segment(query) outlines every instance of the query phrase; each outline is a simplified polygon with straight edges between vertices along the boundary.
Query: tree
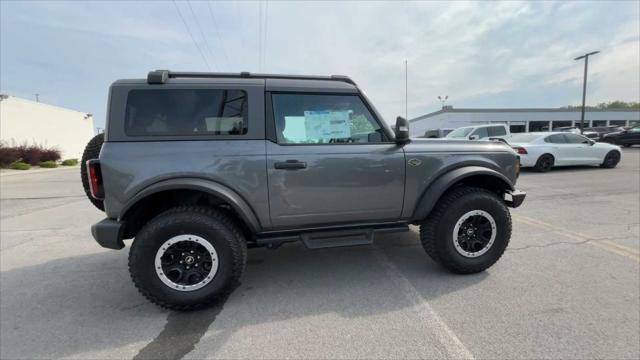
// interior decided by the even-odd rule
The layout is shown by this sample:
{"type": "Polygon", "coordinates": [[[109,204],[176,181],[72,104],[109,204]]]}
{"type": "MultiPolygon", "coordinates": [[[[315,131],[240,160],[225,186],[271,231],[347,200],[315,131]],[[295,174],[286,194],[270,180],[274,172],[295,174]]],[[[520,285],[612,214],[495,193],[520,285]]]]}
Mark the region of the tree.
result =
{"type": "MultiPolygon", "coordinates": [[[[589,109],[640,109],[640,102],[627,102],[616,100],[617,101],[606,102],[602,102],[595,106],[591,106],[587,105],[586,108],[589,109]]],[[[582,105],[569,105],[562,108],[571,109],[580,109],[582,105]]]]}

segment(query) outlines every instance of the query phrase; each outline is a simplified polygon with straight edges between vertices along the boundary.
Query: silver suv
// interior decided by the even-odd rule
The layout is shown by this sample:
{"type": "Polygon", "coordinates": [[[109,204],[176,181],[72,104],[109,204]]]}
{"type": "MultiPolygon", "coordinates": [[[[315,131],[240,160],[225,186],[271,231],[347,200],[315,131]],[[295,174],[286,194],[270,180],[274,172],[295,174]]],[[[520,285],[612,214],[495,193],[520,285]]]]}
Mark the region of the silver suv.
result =
{"type": "Polygon", "coordinates": [[[245,268],[248,248],[266,246],[274,249],[284,243],[300,241],[310,249],[371,244],[376,234],[407,231],[410,224],[420,225],[420,240],[431,258],[453,272],[465,274],[486,270],[502,256],[511,236],[511,218],[507,207],[518,207],[526,195],[514,187],[520,166],[516,153],[504,143],[488,141],[409,139],[408,121],[399,117],[393,133],[357,85],[346,76],[306,76],[212,73],[182,73],[160,70],[149,73],[147,79],[119,80],[110,86],[106,133],[92,141],[86,149],[83,181],[93,203],[107,214],[105,219],[92,226],[92,235],[101,246],[112,249],[124,248],[124,239],[134,239],[129,256],[130,273],[137,288],[149,300],[167,308],[187,310],[205,306],[236,287],[245,268]]]}

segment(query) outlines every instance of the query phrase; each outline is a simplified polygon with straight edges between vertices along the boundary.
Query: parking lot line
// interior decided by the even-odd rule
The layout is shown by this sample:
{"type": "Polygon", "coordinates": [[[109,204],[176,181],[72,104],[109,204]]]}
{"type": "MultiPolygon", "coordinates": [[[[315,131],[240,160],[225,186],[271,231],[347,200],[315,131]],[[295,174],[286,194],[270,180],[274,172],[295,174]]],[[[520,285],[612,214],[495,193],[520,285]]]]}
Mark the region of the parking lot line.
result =
{"type": "Polygon", "coordinates": [[[585,242],[605,250],[609,252],[629,258],[638,262],[640,262],[640,253],[638,250],[604,239],[597,239],[585,234],[561,228],[556,226],[530,217],[519,215],[513,215],[512,218],[517,221],[536,227],[547,230],[572,239],[585,242]]]}
{"type": "Polygon", "coordinates": [[[473,355],[456,335],[436,312],[427,301],[420,293],[384,253],[379,248],[375,253],[381,263],[385,267],[387,272],[396,285],[402,288],[403,292],[408,300],[420,308],[425,321],[431,324],[435,334],[441,344],[446,350],[452,359],[476,359],[473,355]]]}

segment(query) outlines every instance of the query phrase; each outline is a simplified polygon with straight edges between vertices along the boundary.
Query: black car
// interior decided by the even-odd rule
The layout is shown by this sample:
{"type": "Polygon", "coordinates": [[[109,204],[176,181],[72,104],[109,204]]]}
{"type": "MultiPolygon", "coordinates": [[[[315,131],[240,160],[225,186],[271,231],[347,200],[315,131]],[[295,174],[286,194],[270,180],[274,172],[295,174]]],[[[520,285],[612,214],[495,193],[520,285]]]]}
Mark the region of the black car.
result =
{"type": "Polygon", "coordinates": [[[636,126],[629,129],[604,135],[603,137],[603,141],[614,144],[621,145],[625,147],[629,147],[636,144],[640,144],[640,126],[636,126]]]}
{"type": "Polygon", "coordinates": [[[624,128],[619,126],[599,126],[595,127],[585,128],[584,131],[594,132],[598,134],[597,138],[592,138],[592,139],[600,141],[602,141],[603,137],[608,134],[616,132],[619,132],[624,130],[624,128]]]}

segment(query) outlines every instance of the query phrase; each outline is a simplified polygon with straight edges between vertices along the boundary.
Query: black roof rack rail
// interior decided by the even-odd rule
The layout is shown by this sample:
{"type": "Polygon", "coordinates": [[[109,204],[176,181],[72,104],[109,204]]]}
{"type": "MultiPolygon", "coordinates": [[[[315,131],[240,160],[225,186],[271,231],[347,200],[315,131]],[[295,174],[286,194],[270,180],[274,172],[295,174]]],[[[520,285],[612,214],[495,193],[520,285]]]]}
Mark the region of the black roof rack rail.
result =
{"type": "Polygon", "coordinates": [[[330,80],[346,82],[355,86],[355,82],[347,76],[343,75],[319,76],[295,75],[263,74],[256,74],[248,72],[234,73],[220,73],[198,72],[174,72],[167,70],[156,70],[148,73],[147,82],[150,84],[163,84],[170,78],[246,78],[269,79],[281,79],[304,80],[330,80]]]}

